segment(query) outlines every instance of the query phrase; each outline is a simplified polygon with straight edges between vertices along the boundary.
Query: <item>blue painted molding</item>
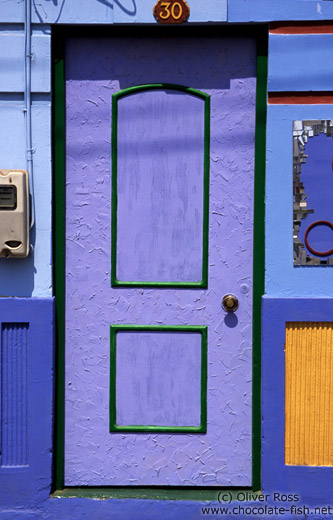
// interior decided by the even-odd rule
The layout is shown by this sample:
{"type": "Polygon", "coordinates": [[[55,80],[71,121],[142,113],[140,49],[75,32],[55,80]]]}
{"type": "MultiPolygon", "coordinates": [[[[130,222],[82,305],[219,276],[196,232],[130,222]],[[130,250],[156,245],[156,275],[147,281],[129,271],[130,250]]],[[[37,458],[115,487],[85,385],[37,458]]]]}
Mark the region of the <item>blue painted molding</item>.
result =
{"type": "MultiPolygon", "coordinates": [[[[57,1],[43,0],[36,1],[32,0],[32,20],[34,24],[102,24],[125,23],[142,23],[157,24],[153,14],[153,7],[157,0],[88,0],[82,9],[82,0],[61,0],[57,1]]],[[[223,22],[227,20],[227,0],[212,0],[205,2],[198,0],[189,0],[190,12],[189,23],[204,22],[223,22]]],[[[20,0],[0,1],[0,23],[24,23],[24,2],[20,0]]]]}
{"type": "Polygon", "coordinates": [[[233,0],[229,0],[228,5],[228,22],[238,23],[243,22],[260,22],[300,20],[329,20],[333,19],[333,2],[325,0],[233,0]]]}
{"type": "Polygon", "coordinates": [[[10,450],[2,459],[0,469],[0,508],[28,507],[39,504],[49,497],[51,484],[52,468],[53,373],[53,324],[54,320],[53,299],[31,299],[1,298],[0,302],[1,362],[1,384],[0,384],[2,411],[0,422],[2,433],[16,429],[16,434],[7,442],[2,441],[2,450],[10,450]],[[11,329],[23,329],[25,335],[19,334],[15,339],[6,337],[12,333],[11,329]],[[13,407],[19,405],[24,412],[16,421],[13,407]],[[19,395],[19,383],[21,379],[26,395],[19,395]],[[15,451],[22,456],[15,457],[15,451]],[[12,407],[11,413],[8,412],[8,407],[12,407]],[[16,369],[18,377],[14,377],[16,369]],[[10,397],[12,402],[7,403],[10,397]]]}
{"type": "Polygon", "coordinates": [[[266,235],[265,255],[266,259],[265,282],[265,292],[268,296],[283,297],[332,297],[332,284],[333,268],[329,266],[305,267],[293,267],[293,194],[292,190],[293,176],[293,155],[292,142],[293,120],[333,119],[333,105],[270,105],[267,112],[267,148],[266,179],[266,217],[265,221],[266,235]]]}
{"type": "Polygon", "coordinates": [[[278,491],[300,495],[301,503],[309,505],[329,505],[332,499],[333,477],[333,468],[327,467],[293,466],[286,466],[284,462],[285,402],[284,398],[285,384],[285,363],[284,359],[285,331],[285,321],[332,321],[333,311],[333,299],[272,298],[264,297],[262,311],[263,334],[262,355],[262,491],[278,491]]]}
{"type": "MultiPolygon", "coordinates": [[[[208,21],[226,21],[234,23],[253,22],[264,22],[284,20],[328,20],[333,19],[333,2],[326,0],[214,0],[205,3],[200,0],[189,0],[191,11],[191,22],[208,21]]],[[[86,3],[83,10],[81,0],[64,0],[58,1],[40,0],[32,3],[33,9],[32,14],[34,23],[97,24],[126,23],[156,23],[151,13],[155,1],[141,0],[92,0],[86,3]]],[[[20,0],[0,1],[1,6],[0,13],[0,23],[24,23],[24,2],[20,0]]]]}
{"type": "Polygon", "coordinates": [[[328,91],[333,90],[333,76],[329,64],[333,62],[333,34],[286,35],[278,34],[270,34],[269,39],[268,87],[268,91],[328,91]]]}

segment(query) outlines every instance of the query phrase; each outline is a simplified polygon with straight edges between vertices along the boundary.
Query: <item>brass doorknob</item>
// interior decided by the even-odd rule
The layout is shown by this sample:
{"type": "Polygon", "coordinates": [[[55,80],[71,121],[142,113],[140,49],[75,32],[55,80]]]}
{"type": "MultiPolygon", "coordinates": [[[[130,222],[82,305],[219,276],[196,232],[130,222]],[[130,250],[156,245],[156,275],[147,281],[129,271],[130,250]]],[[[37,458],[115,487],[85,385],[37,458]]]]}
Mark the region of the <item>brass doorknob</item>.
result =
{"type": "Polygon", "coordinates": [[[238,299],[235,295],[231,294],[226,294],[223,298],[222,302],[222,306],[225,311],[228,312],[234,312],[238,309],[239,305],[239,303],[238,299]]]}

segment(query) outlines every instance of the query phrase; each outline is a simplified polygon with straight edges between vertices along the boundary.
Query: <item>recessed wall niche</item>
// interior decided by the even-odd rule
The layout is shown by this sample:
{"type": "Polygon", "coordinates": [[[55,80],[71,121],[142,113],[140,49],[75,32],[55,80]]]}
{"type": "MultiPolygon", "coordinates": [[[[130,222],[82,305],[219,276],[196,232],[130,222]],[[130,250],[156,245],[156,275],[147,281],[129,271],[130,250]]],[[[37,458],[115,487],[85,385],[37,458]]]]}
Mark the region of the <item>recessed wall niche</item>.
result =
{"type": "Polygon", "coordinates": [[[333,143],[332,136],[333,120],[304,120],[302,121],[294,121],[293,126],[293,234],[294,266],[333,266],[333,208],[332,204],[333,184],[333,143]]]}

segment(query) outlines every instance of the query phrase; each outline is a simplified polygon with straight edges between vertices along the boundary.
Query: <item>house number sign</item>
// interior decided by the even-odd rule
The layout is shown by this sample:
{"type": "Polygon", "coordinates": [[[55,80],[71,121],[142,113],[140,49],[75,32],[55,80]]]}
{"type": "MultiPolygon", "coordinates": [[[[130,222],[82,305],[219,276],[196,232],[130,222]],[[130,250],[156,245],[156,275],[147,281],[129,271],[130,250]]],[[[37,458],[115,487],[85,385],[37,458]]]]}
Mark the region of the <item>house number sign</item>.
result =
{"type": "Polygon", "coordinates": [[[186,22],[190,14],[190,9],[185,0],[173,0],[167,1],[159,0],[154,7],[153,12],[154,16],[159,23],[168,24],[181,24],[186,22]]]}

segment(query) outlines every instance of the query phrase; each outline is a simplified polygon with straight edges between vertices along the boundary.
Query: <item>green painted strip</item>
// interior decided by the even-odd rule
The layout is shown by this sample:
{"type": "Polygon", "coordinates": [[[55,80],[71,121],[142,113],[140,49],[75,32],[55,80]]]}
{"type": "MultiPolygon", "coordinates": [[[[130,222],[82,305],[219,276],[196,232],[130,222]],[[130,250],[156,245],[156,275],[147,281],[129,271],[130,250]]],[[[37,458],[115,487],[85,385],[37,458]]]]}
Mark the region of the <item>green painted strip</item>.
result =
{"type": "Polygon", "coordinates": [[[201,427],[185,426],[187,427],[179,426],[174,427],[168,426],[144,425],[126,426],[111,424],[110,429],[111,432],[126,432],[131,433],[140,432],[144,432],[151,433],[149,432],[168,433],[174,433],[172,434],[181,433],[206,433],[206,428],[204,429],[200,426],[201,427]]]}
{"type": "Polygon", "coordinates": [[[149,432],[172,433],[206,433],[207,429],[207,326],[192,326],[138,325],[123,324],[119,325],[110,325],[110,406],[109,410],[110,426],[110,432],[149,432]],[[200,419],[200,426],[167,426],[145,425],[118,425],[116,421],[116,337],[118,331],[133,331],[138,332],[142,331],[165,332],[201,333],[201,383],[200,402],[201,406],[200,419]]]}
{"type": "Polygon", "coordinates": [[[265,26],[259,33],[257,39],[257,77],[256,110],[255,157],[255,178],[254,201],[254,240],[253,273],[254,286],[253,297],[253,379],[252,418],[253,422],[252,451],[253,460],[252,479],[252,488],[255,492],[261,488],[261,303],[264,292],[265,252],[265,171],[266,149],[266,121],[267,99],[267,66],[268,44],[268,32],[265,26]]]}
{"type": "Polygon", "coordinates": [[[118,159],[117,154],[118,146],[117,142],[118,136],[117,126],[118,118],[118,105],[117,98],[114,94],[112,97],[112,124],[111,134],[112,169],[112,183],[111,181],[112,189],[111,200],[112,204],[111,215],[111,286],[117,286],[118,282],[116,273],[117,269],[117,211],[118,207],[117,186],[117,163],[118,159]]]}
{"type": "Polygon", "coordinates": [[[206,326],[201,329],[202,339],[201,364],[201,422],[201,432],[206,434],[207,430],[207,395],[208,373],[208,327],[206,326]]]}
{"type": "Polygon", "coordinates": [[[209,100],[210,99],[210,95],[196,89],[182,85],[167,83],[157,83],[155,84],[148,84],[135,86],[124,89],[114,94],[113,93],[113,98],[118,98],[125,97],[138,92],[142,91],[159,90],[164,89],[171,90],[182,91],[194,96],[201,98],[209,100]]]}
{"type": "Polygon", "coordinates": [[[158,500],[193,501],[220,501],[225,504],[231,501],[239,501],[244,502],[245,497],[248,502],[255,501],[255,497],[262,493],[254,493],[248,488],[210,488],[194,487],[182,489],[171,487],[137,487],[133,486],[131,487],[69,487],[54,492],[52,496],[58,498],[85,498],[105,500],[108,499],[135,499],[158,500]]]}
{"type": "Polygon", "coordinates": [[[55,437],[54,441],[55,451],[55,469],[54,482],[57,489],[62,488],[64,481],[64,329],[65,275],[65,80],[64,57],[64,42],[60,39],[52,38],[53,64],[53,141],[54,145],[53,152],[53,226],[54,232],[53,236],[54,272],[54,287],[56,318],[56,369],[55,378],[56,382],[55,425],[55,437]]]}
{"type": "Polygon", "coordinates": [[[206,330],[206,326],[196,325],[189,325],[191,326],[183,325],[146,325],[124,324],[111,325],[112,329],[119,330],[123,330],[152,331],[162,331],[185,332],[198,332],[202,333],[206,330]]]}
{"type": "Polygon", "coordinates": [[[203,205],[203,251],[202,274],[202,283],[205,288],[208,288],[208,267],[209,245],[209,204],[210,182],[210,110],[210,96],[206,96],[205,105],[204,135],[204,177],[203,198],[204,196],[203,205]]]}
{"type": "MultiPolygon", "coordinates": [[[[173,288],[196,288],[200,287],[203,288],[207,288],[207,284],[204,280],[200,282],[141,282],[129,282],[125,281],[125,282],[114,279],[111,284],[114,288],[115,286],[128,287],[151,287],[164,288],[162,287],[168,288],[172,287],[173,288]]],[[[114,250],[112,247],[112,257],[114,250]]],[[[112,267],[111,270],[112,273],[112,267]]]]}
{"type": "Polygon", "coordinates": [[[116,418],[116,380],[117,370],[116,357],[116,335],[117,329],[111,325],[110,328],[110,385],[109,408],[109,420],[110,422],[109,427],[110,431],[115,431],[117,423],[116,418]]]}
{"type": "Polygon", "coordinates": [[[185,86],[166,83],[139,85],[122,90],[112,95],[112,134],[111,138],[112,146],[112,210],[111,227],[112,231],[111,242],[111,286],[130,287],[160,287],[184,289],[189,288],[208,288],[208,246],[209,224],[209,197],[210,141],[210,96],[204,92],[185,86]],[[203,181],[203,238],[202,261],[202,280],[198,282],[189,282],[119,281],[116,274],[117,270],[117,210],[118,206],[117,187],[117,174],[118,118],[118,100],[124,97],[144,91],[161,90],[161,89],[180,91],[203,99],[205,104],[204,115],[204,148],[203,181]]]}

